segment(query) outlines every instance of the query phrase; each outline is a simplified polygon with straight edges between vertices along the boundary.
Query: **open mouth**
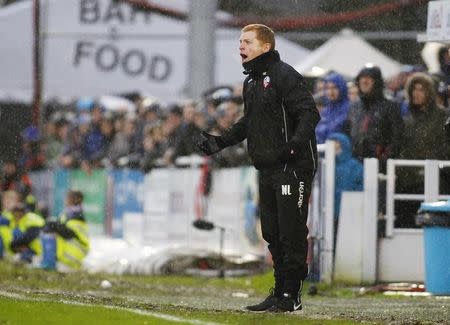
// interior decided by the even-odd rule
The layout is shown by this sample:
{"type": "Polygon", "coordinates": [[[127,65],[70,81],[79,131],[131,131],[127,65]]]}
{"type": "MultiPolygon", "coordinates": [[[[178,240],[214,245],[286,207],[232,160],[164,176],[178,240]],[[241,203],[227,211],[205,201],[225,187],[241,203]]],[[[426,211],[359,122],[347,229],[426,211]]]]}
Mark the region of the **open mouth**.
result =
{"type": "Polygon", "coordinates": [[[248,56],[242,53],[240,55],[243,60],[245,60],[248,56]]]}

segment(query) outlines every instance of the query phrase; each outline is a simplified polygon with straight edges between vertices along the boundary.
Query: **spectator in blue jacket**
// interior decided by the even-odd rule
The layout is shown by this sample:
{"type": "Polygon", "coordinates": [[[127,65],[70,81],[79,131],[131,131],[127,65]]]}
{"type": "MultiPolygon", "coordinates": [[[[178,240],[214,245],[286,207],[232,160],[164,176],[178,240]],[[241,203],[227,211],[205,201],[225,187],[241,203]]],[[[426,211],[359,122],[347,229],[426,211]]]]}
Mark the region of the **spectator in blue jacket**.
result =
{"type": "Polygon", "coordinates": [[[338,219],[339,215],[341,196],[343,191],[363,191],[363,165],[356,159],[352,157],[352,147],[351,142],[348,136],[342,133],[332,133],[328,139],[335,141],[336,145],[335,180],[335,219],[338,219]]]}
{"type": "Polygon", "coordinates": [[[350,102],[348,96],[348,91],[347,84],[343,77],[336,73],[332,73],[325,78],[325,94],[327,99],[327,103],[323,110],[320,113],[321,119],[316,128],[317,143],[324,143],[330,134],[337,132],[344,132],[345,123],[347,119],[350,102]]]}
{"type": "Polygon", "coordinates": [[[363,191],[363,165],[356,159],[352,157],[352,145],[349,137],[342,133],[332,133],[327,139],[335,141],[335,179],[334,212],[334,243],[333,247],[335,247],[339,222],[339,217],[342,192],[347,191],[363,191]]]}

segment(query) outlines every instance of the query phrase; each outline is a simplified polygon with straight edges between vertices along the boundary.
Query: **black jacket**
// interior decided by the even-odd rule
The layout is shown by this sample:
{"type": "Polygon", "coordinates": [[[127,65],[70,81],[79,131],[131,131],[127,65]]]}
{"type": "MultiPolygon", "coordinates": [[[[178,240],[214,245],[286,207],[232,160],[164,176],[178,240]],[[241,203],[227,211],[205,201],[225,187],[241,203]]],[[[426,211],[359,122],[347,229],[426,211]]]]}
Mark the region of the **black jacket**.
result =
{"type": "Polygon", "coordinates": [[[383,92],[383,81],[381,71],[376,67],[370,67],[361,70],[356,79],[357,85],[361,76],[370,76],[374,81],[374,88],[370,94],[364,94],[360,92],[361,101],[357,102],[350,107],[348,116],[350,127],[350,134],[353,144],[353,155],[361,161],[365,158],[375,157],[381,161],[382,172],[384,169],[386,160],[390,158],[398,158],[400,147],[401,138],[403,133],[404,124],[401,117],[399,105],[385,98],[383,92]]]}
{"type": "Polygon", "coordinates": [[[306,87],[303,77],[289,65],[281,61],[277,51],[269,51],[244,64],[245,72],[249,76],[245,79],[243,87],[244,109],[244,116],[220,137],[223,146],[235,145],[247,138],[248,152],[256,169],[268,169],[286,165],[286,157],[283,153],[289,148],[295,149],[294,165],[300,167],[313,170],[317,169],[317,148],[315,134],[315,128],[320,118],[312,96],[306,87]]]}

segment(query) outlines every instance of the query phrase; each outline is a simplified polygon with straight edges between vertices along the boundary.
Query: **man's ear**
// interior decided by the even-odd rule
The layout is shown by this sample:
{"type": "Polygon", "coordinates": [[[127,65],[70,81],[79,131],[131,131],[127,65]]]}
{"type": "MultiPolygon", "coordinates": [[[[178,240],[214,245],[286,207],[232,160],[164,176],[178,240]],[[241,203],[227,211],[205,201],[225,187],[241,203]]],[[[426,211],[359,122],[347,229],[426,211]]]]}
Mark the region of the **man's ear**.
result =
{"type": "Polygon", "coordinates": [[[264,43],[263,45],[263,49],[264,53],[269,52],[271,48],[271,44],[269,43],[264,43]]]}

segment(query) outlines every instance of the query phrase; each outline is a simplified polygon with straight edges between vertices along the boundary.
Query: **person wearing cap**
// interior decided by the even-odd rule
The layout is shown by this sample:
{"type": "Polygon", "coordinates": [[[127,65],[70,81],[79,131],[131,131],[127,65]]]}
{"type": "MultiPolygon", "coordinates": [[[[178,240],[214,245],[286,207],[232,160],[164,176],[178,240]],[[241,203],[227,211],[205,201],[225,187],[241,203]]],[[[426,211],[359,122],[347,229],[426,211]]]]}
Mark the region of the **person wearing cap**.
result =
{"type": "Polygon", "coordinates": [[[353,104],[349,109],[348,118],[351,139],[353,144],[353,153],[356,158],[361,161],[365,158],[375,158],[379,159],[382,173],[385,169],[387,159],[392,158],[397,158],[400,150],[400,142],[403,131],[403,122],[398,104],[386,98],[384,94],[384,83],[380,67],[369,65],[360,70],[356,78],[356,83],[358,87],[360,97],[360,101],[353,104]]]}
{"type": "Polygon", "coordinates": [[[308,245],[307,241],[308,229],[306,223],[312,183],[317,166],[317,151],[315,128],[320,118],[313,97],[307,89],[304,79],[295,69],[281,60],[279,53],[275,49],[275,34],[269,27],[259,24],[252,24],[244,27],[241,31],[239,51],[247,79],[243,82],[244,116],[221,135],[216,137],[203,131],[203,137],[198,144],[200,150],[207,155],[211,155],[226,147],[237,144],[247,139],[248,152],[253,164],[259,171],[259,191],[262,234],[272,256],[275,283],[267,298],[260,303],[246,307],[249,311],[291,312],[302,308],[300,296],[304,280],[308,274],[307,255],[308,245]]]}
{"type": "Polygon", "coordinates": [[[12,232],[12,240],[9,246],[12,252],[15,253],[20,254],[20,261],[31,263],[34,255],[41,255],[42,249],[40,238],[39,239],[40,232],[45,223],[44,219],[40,216],[32,212],[27,212],[25,204],[21,202],[15,204],[12,210],[13,218],[10,224],[10,228],[12,232]]]}

